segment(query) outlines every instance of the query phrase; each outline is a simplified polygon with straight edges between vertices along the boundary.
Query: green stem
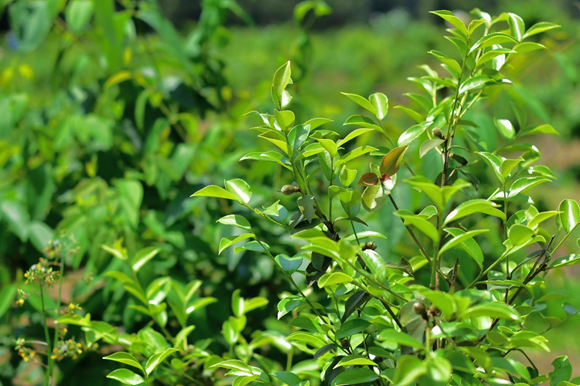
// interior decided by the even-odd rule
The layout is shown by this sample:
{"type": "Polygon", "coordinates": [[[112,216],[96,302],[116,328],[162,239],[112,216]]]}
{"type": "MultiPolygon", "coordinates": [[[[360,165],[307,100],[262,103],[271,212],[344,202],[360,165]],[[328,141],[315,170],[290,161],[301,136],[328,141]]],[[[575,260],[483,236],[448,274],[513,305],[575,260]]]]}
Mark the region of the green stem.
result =
{"type": "Polygon", "coordinates": [[[46,341],[47,345],[47,363],[48,367],[45,375],[45,386],[50,386],[51,382],[53,367],[53,361],[51,357],[52,353],[52,347],[47,323],[45,302],[44,299],[44,295],[43,284],[39,284],[41,301],[43,327],[46,341]]]}
{"type": "MultiPolygon", "coordinates": [[[[61,303],[62,295],[62,283],[64,272],[64,262],[62,256],[61,258],[59,272],[59,285],[57,299],[57,318],[60,317],[60,312],[62,301],[61,303]]],[[[58,328],[55,328],[54,335],[53,347],[56,347],[58,342],[58,328]]]]}

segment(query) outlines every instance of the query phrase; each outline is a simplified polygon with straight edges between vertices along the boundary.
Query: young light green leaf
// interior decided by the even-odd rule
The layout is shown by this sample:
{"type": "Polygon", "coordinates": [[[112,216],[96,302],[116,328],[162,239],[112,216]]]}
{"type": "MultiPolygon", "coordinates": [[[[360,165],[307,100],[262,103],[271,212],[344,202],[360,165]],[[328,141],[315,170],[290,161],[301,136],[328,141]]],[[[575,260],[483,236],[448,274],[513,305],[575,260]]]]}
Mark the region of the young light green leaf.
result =
{"type": "Polygon", "coordinates": [[[240,215],[226,215],[218,220],[217,222],[221,223],[221,224],[234,226],[245,230],[251,230],[251,226],[247,219],[244,217],[240,215]]]}
{"type": "Polygon", "coordinates": [[[440,250],[438,255],[440,256],[450,249],[454,247],[459,245],[465,241],[471,239],[480,234],[488,232],[489,230],[486,229],[482,230],[477,230],[469,231],[454,237],[445,244],[440,250]]]}
{"type": "Polygon", "coordinates": [[[378,112],[371,102],[365,98],[361,96],[356,94],[348,93],[341,92],[341,94],[346,96],[350,99],[369,112],[376,116],[378,115],[378,112]]]}
{"type": "Polygon", "coordinates": [[[274,103],[278,110],[282,110],[289,102],[288,97],[286,90],[285,90],[288,84],[291,84],[291,66],[289,60],[277,70],[274,75],[272,84],[271,93],[272,99],[274,103]]]}
{"type": "Polygon", "coordinates": [[[379,333],[379,339],[383,341],[390,342],[395,342],[401,346],[405,346],[417,348],[424,348],[423,344],[411,336],[406,333],[390,329],[385,329],[379,333]]]}
{"type": "Polygon", "coordinates": [[[519,16],[513,13],[508,13],[508,22],[510,26],[510,30],[511,34],[518,42],[522,40],[524,36],[525,29],[525,25],[523,19],[519,16]]]}
{"type": "Polygon", "coordinates": [[[105,377],[116,380],[126,385],[140,385],[145,383],[145,380],[139,375],[127,369],[117,369],[110,373],[105,377]]]}
{"type": "Polygon", "coordinates": [[[339,147],[344,145],[346,143],[357,137],[367,133],[375,130],[371,128],[361,128],[355,130],[350,133],[344,138],[338,141],[337,144],[339,147]]]}
{"type": "Polygon", "coordinates": [[[387,116],[389,104],[388,103],[388,99],[386,95],[382,93],[374,93],[369,96],[369,100],[375,111],[375,115],[379,120],[383,120],[387,116]]]}
{"type": "Polygon", "coordinates": [[[464,37],[468,37],[468,32],[466,27],[464,23],[450,11],[446,10],[439,10],[435,11],[430,11],[430,13],[434,14],[442,18],[449,23],[455,27],[464,37]]]}
{"type": "Polygon", "coordinates": [[[547,22],[538,22],[530,27],[525,33],[523,37],[525,39],[529,37],[546,31],[560,27],[559,25],[547,22]]]}
{"type": "Polygon", "coordinates": [[[502,136],[506,139],[512,139],[515,135],[515,129],[510,121],[506,119],[495,119],[494,121],[496,127],[502,136]]]}
{"type": "Polygon", "coordinates": [[[133,271],[137,272],[150,260],[154,257],[160,252],[160,248],[150,247],[142,249],[133,257],[132,262],[132,267],[133,271]]]}
{"type": "Polygon", "coordinates": [[[241,235],[235,236],[226,237],[222,238],[219,244],[219,248],[218,255],[222,253],[225,250],[235,244],[241,241],[245,240],[249,238],[253,238],[254,234],[250,233],[246,233],[241,235]]]}
{"type": "Polygon", "coordinates": [[[566,199],[561,202],[558,209],[560,213],[559,217],[562,227],[567,234],[573,231],[580,221],[580,206],[575,200],[571,199],[566,199]]]}
{"type": "Polygon", "coordinates": [[[490,201],[485,200],[481,199],[474,199],[462,203],[449,213],[444,222],[444,225],[461,218],[465,217],[474,213],[482,213],[494,216],[499,218],[505,221],[505,214],[501,210],[497,209],[498,205],[490,201]]]}
{"type": "Polygon", "coordinates": [[[436,148],[441,145],[444,141],[443,139],[439,138],[434,138],[427,140],[422,143],[420,149],[420,158],[422,158],[431,150],[436,148]]]}
{"type": "Polygon", "coordinates": [[[504,319],[518,320],[520,316],[518,312],[511,306],[504,303],[498,302],[491,303],[482,304],[467,308],[465,311],[460,314],[459,319],[468,319],[474,317],[484,317],[504,319]]]}
{"type": "Polygon", "coordinates": [[[104,360],[109,360],[121,363],[137,368],[143,372],[144,372],[144,370],[142,366],[137,360],[134,356],[126,352],[117,352],[110,355],[103,357],[104,360]]]}
{"type": "Polygon", "coordinates": [[[222,198],[230,200],[238,201],[238,198],[234,195],[226,190],[218,186],[214,185],[209,186],[205,187],[198,191],[192,194],[190,197],[207,197],[222,198]]]}
{"type": "Polygon", "coordinates": [[[147,375],[150,375],[155,369],[160,364],[172,354],[178,351],[177,349],[173,348],[169,348],[164,351],[165,352],[155,354],[149,358],[146,364],[145,369],[147,375]]]}
{"type": "Polygon", "coordinates": [[[336,285],[344,283],[350,283],[353,279],[348,275],[342,272],[333,272],[331,273],[327,273],[319,278],[318,283],[319,288],[324,288],[332,285],[336,285]]]}
{"type": "Polygon", "coordinates": [[[404,146],[409,144],[423,134],[430,124],[429,122],[423,122],[416,125],[412,126],[400,135],[398,139],[398,146],[404,146]]]}
{"type": "Polygon", "coordinates": [[[244,180],[240,179],[234,179],[225,181],[225,189],[235,197],[237,201],[243,202],[247,204],[250,200],[252,196],[252,191],[251,193],[250,187],[244,180]]]}

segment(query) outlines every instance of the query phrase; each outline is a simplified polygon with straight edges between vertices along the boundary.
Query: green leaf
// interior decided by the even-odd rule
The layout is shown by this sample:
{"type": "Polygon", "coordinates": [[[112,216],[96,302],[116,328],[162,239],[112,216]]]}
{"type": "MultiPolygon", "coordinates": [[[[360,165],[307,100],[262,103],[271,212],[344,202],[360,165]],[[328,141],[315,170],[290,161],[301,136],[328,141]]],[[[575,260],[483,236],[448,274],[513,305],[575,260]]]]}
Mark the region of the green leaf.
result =
{"type": "Polygon", "coordinates": [[[487,76],[483,75],[477,75],[466,80],[459,88],[459,94],[463,94],[467,92],[481,88],[493,80],[487,76]]]}
{"type": "Polygon", "coordinates": [[[349,162],[354,159],[371,152],[374,151],[378,150],[377,148],[365,145],[354,149],[348,153],[342,156],[335,164],[336,167],[340,166],[349,162]]]}
{"type": "Polygon", "coordinates": [[[337,144],[339,147],[344,145],[346,143],[364,134],[374,131],[374,129],[370,128],[362,128],[354,130],[350,133],[344,138],[338,141],[337,144]]]}
{"type": "Polygon", "coordinates": [[[295,120],[295,116],[293,112],[289,110],[281,110],[283,111],[274,110],[274,115],[278,124],[283,131],[286,131],[294,125],[295,120]]]}
{"type": "Polygon", "coordinates": [[[413,337],[405,333],[390,329],[385,329],[379,333],[379,338],[384,341],[389,342],[395,342],[401,346],[405,346],[419,348],[424,348],[423,344],[417,340],[413,337]]]}
{"type": "Polygon", "coordinates": [[[515,134],[515,129],[512,124],[508,119],[495,119],[494,122],[496,127],[500,133],[504,138],[509,140],[510,139],[514,138],[515,134]]]}
{"type": "Polygon", "coordinates": [[[316,139],[324,148],[330,155],[332,158],[336,155],[338,151],[337,144],[333,141],[329,139],[325,139],[317,138],[316,139]]]}
{"type": "Polygon", "coordinates": [[[567,356],[561,356],[557,358],[551,363],[555,370],[549,373],[550,381],[550,386],[557,386],[561,382],[565,382],[569,381],[572,375],[572,367],[567,356]]]}
{"type": "Polygon", "coordinates": [[[517,40],[513,37],[507,34],[499,32],[495,32],[486,35],[480,38],[470,49],[469,54],[476,50],[488,47],[495,45],[506,43],[517,43],[517,40]]]}
{"type": "Polygon", "coordinates": [[[68,4],[65,11],[65,18],[67,25],[71,32],[78,34],[82,32],[92,16],[93,12],[93,2],[89,0],[78,0],[68,4]]]}
{"type": "Polygon", "coordinates": [[[427,373],[427,368],[426,363],[414,356],[406,355],[400,358],[397,364],[393,381],[393,384],[397,386],[409,386],[414,385],[418,378],[422,376],[427,373]]]}
{"type": "Polygon", "coordinates": [[[342,185],[346,187],[350,186],[356,177],[357,173],[358,172],[354,169],[348,169],[344,164],[339,175],[339,179],[342,185]]]}
{"type": "Polygon", "coordinates": [[[290,101],[289,96],[285,90],[287,85],[291,83],[291,66],[289,60],[277,70],[274,75],[272,84],[271,93],[272,99],[274,103],[278,110],[282,110],[284,108],[288,105],[290,101]]]}
{"type": "Polygon", "coordinates": [[[383,268],[385,267],[385,262],[381,256],[375,251],[371,249],[366,250],[362,251],[361,257],[364,261],[366,265],[370,270],[373,275],[378,275],[382,274],[384,276],[383,268]]]}
{"type": "Polygon", "coordinates": [[[508,22],[510,26],[510,30],[511,34],[517,41],[521,41],[523,38],[525,30],[525,25],[523,19],[519,16],[513,13],[508,13],[508,22]]]}
{"type": "Polygon", "coordinates": [[[443,139],[439,138],[434,138],[425,141],[421,144],[420,151],[420,158],[422,158],[431,150],[436,148],[441,145],[444,141],[443,139]]]}
{"type": "Polygon", "coordinates": [[[306,218],[311,223],[315,213],[314,204],[314,196],[310,195],[306,195],[308,196],[302,196],[297,199],[297,204],[300,211],[306,218]]]}
{"type": "Polygon", "coordinates": [[[359,355],[348,355],[350,356],[343,357],[334,367],[334,368],[351,366],[378,366],[376,363],[363,356],[359,355]]]}
{"type": "Polygon", "coordinates": [[[214,185],[209,186],[205,187],[191,195],[190,197],[207,197],[222,198],[230,200],[238,201],[238,197],[234,195],[226,190],[218,186],[214,185]]]}
{"type": "Polygon", "coordinates": [[[356,114],[351,116],[345,121],[344,125],[355,125],[364,128],[369,128],[384,134],[385,133],[383,128],[375,123],[372,119],[366,117],[361,115],[356,114]]]}
{"type": "Polygon", "coordinates": [[[254,234],[250,233],[246,233],[239,235],[235,236],[225,237],[220,240],[219,247],[218,255],[222,253],[225,250],[235,244],[246,239],[255,237],[254,234]]]}
{"type": "Polygon", "coordinates": [[[0,213],[5,221],[9,224],[10,228],[14,234],[16,234],[21,241],[25,241],[28,239],[28,235],[30,223],[30,216],[25,207],[19,203],[6,201],[0,205],[0,213]]]}
{"type": "Polygon", "coordinates": [[[443,53],[439,51],[433,50],[427,52],[432,55],[450,68],[456,73],[459,74],[461,71],[461,67],[457,61],[453,59],[449,58],[443,53]]]}
{"type": "MultiPolygon", "coordinates": [[[[461,246],[475,261],[481,270],[483,264],[484,258],[483,253],[479,245],[475,240],[472,239],[462,240],[461,246]]],[[[461,235],[465,233],[462,229],[456,228],[445,228],[445,231],[455,237],[461,235]]]]}
{"type": "Polygon", "coordinates": [[[452,248],[460,244],[469,239],[471,239],[478,235],[490,231],[486,229],[484,230],[477,230],[469,231],[454,237],[445,244],[439,251],[438,256],[440,256],[447,251],[452,248]]]}
{"type": "Polygon", "coordinates": [[[353,335],[359,333],[363,331],[371,325],[371,323],[363,319],[351,319],[346,322],[340,326],[340,328],[336,331],[335,338],[339,340],[353,335]]]}
{"type": "Polygon", "coordinates": [[[117,369],[110,373],[105,377],[116,380],[123,384],[130,385],[140,385],[145,383],[145,380],[139,375],[127,369],[117,369]]]}
{"type": "Polygon", "coordinates": [[[341,94],[346,96],[350,99],[369,112],[376,116],[379,114],[374,105],[365,98],[359,95],[355,94],[341,92],[341,94]]]}
{"type": "Polygon", "coordinates": [[[347,369],[339,374],[334,379],[331,383],[331,386],[351,385],[364,384],[372,382],[379,378],[378,374],[367,368],[354,368],[350,369],[347,369]]]}
{"type": "Polygon", "coordinates": [[[395,175],[398,171],[401,163],[405,154],[408,149],[408,146],[402,146],[391,149],[391,151],[384,156],[381,162],[380,169],[381,173],[385,173],[390,176],[395,175]]]}
{"type": "Polygon", "coordinates": [[[369,100],[371,104],[374,108],[376,113],[374,114],[379,120],[383,120],[387,116],[388,110],[389,105],[387,96],[382,93],[374,93],[369,96],[369,100]]]}
{"type": "Polygon", "coordinates": [[[209,305],[210,304],[217,302],[217,299],[213,297],[204,297],[202,298],[194,299],[193,301],[189,302],[187,307],[185,311],[187,315],[188,315],[209,305]]]}
{"type": "Polygon", "coordinates": [[[558,131],[552,126],[548,124],[544,124],[539,126],[522,130],[521,135],[522,136],[541,134],[546,134],[559,135],[558,131]]]}
{"type": "Polygon", "coordinates": [[[520,224],[517,224],[510,227],[508,231],[508,237],[510,241],[514,247],[518,246],[523,245],[527,242],[534,237],[534,231],[528,227],[520,224]]]}
{"type": "Polygon", "coordinates": [[[167,357],[176,352],[178,352],[178,350],[174,348],[169,348],[164,351],[165,352],[155,354],[149,358],[145,366],[146,374],[149,375],[163,362],[164,362],[167,357]]]}
{"type": "Polygon", "coordinates": [[[525,39],[531,36],[547,31],[552,29],[559,28],[560,26],[556,24],[545,22],[538,22],[529,28],[525,33],[523,37],[525,39]]]}
{"type": "Polygon", "coordinates": [[[240,215],[227,215],[216,221],[218,222],[225,225],[229,225],[237,227],[246,230],[251,230],[251,226],[247,219],[244,217],[240,215]]]}
{"type": "Polygon", "coordinates": [[[293,272],[300,268],[302,264],[303,260],[301,257],[291,258],[289,256],[281,254],[282,255],[277,255],[275,259],[283,270],[289,272],[293,272]]]}
{"type": "Polygon", "coordinates": [[[341,284],[344,283],[350,283],[353,279],[348,275],[342,272],[334,272],[330,273],[326,273],[319,278],[318,283],[319,288],[323,288],[328,286],[341,284]]]}
{"type": "Polygon", "coordinates": [[[508,197],[514,197],[519,194],[527,192],[528,190],[541,184],[546,182],[550,182],[550,180],[546,178],[538,177],[523,177],[518,179],[511,185],[508,197]]]}
{"type": "Polygon", "coordinates": [[[559,214],[560,223],[562,224],[562,227],[567,234],[571,232],[577,225],[580,221],[580,206],[575,200],[571,199],[567,199],[562,201],[559,205],[558,211],[562,213],[559,214]]]}
{"type": "Polygon", "coordinates": [[[426,129],[430,126],[430,122],[423,122],[416,125],[412,126],[400,135],[398,139],[398,145],[401,146],[407,145],[416,139],[422,134],[424,133],[426,129]]]}
{"type": "Polygon", "coordinates": [[[468,308],[468,309],[461,313],[460,319],[467,319],[475,317],[484,317],[504,319],[518,320],[520,316],[519,314],[513,307],[501,302],[494,302],[492,303],[487,303],[468,308]]]}
{"type": "Polygon", "coordinates": [[[244,180],[240,179],[234,179],[225,181],[225,189],[235,197],[237,201],[240,201],[248,204],[252,196],[252,191],[251,193],[250,187],[244,180]]]}
{"type": "Polygon", "coordinates": [[[0,290],[0,321],[2,316],[6,313],[12,304],[14,300],[17,293],[17,289],[16,285],[9,284],[0,290]]]}
{"type": "Polygon", "coordinates": [[[501,210],[497,209],[498,205],[490,201],[485,200],[481,199],[474,199],[462,203],[449,213],[444,222],[444,225],[475,213],[482,213],[494,216],[499,218],[505,221],[505,214],[501,210]]]}
{"type": "Polygon", "coordinates": [[[154,257],[160,252],[160,248],[150,247],[139,250],[132,260],[132,267],[133,271],[137,272],[150,260],[154,257]]]}
{"type": "Polygon", "coordinates": [[[434,356],[427,361],[427,375],[434,383],[434,385],[449,385],[449,381],[450,381],[453,370],[451,363],[447,359],[438,356],[434,356]]]}
{"type": "Polygon", "coordinates": [[[394,214],[400,217],[404,220],[404,224],[408,226],[411,225],[415,227],[430,238],[434,243],[437,243],[439,239],[439,234],[436,227],[424,217],[419,215],[406,214],[405,212],[399,211],[394,214]]]}
{"type": "Polygon", "coordinates": [[[494,154],[486,152],[476,152],[476,154],[480,155],[486,164],[491,167],[491,168],[500,182],[504,181],[501,171],[502,159],[498,156],[494,154]]]}
{"type": "Polygon", "coordinates": [[[116,353],[103,357],[104,360],[109,360],[125,364],[137,368],[143,372],[145,372],[142,366],[137,360],[135,357],[130,354],[126,352],[116,352],[116,353]]]}
{"type": "Polygon", "coordinates": [[[245,300],[244,303],[243,313],[245,314],[255,309],[260,308],[268,304],[269,303],[268,299],[267,299],[263,297],[256,297],[254,298],[245,300]]]}
{"type": "Polygon", "coordinates": [[[438,10],[436,11],[430,11],[430,13],[434,14],[440,17],[455,27],[463,36],[467,37],[468,33],[467,29],[464,23],[450,11],[446,10],[438,10]]]}

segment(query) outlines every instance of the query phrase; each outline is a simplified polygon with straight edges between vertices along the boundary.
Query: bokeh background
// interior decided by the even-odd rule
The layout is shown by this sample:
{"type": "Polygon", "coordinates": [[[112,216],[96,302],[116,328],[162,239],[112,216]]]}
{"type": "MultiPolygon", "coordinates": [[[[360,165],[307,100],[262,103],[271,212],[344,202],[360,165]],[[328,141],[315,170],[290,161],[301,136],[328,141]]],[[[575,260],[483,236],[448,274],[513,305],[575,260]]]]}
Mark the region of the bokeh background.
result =
{"type": "MultiPolygon", "coordinates": [[[[404,95],[416,87],[406,78],[420,75],[419,64],[438,65],[427,50],[450,51],[450,43],[443,39],[445,25],[428,10],[450,9],[466,16],[476,6],[490,13],[513,12],[522,16],[527,27],[539,21],[550,21],[562,26],[540,38],[548,50],[530,53],[510,70],[515,85],[485,104],[498,117],[514,118],[507,96],[523,102],[530,122],[552,124],[561,134],[557,137],[541,136],[535,144],[542,150],[540,162],[552,168],[559,179],[536,189],[538,207],[554,209],[563,198],[580,199],[580,2],[572,0],[437,1],[433,0],[331,0],[313,11],[289,0],[223,0],[95,1],[70,1],[84,4],[63,8],[64,0],[0,0],[0,316],[0,384],[32,385],[39,370],[18,361],[11,348],[15,336],[40,334],[34,304],[18,309],[13,306],[15,288],[22,284],[22,273],[40,257],[49,240],[73,233],[80,249],[70,259],[65,279],[65,301],[77,301],[95,317],[131,330],[141,324],[140,316],[126,306],[130,301],[119,286],[110,286],[104,276],[117,262],[100,247],[121,241],[130,253],[150,244],[162,248],[162,257],[142,272],[144,281],[166,274],[187,281],[202,279],[204,294],[217,297],[222,305],[194,317],[199,335],[215,335],[229,314],[229,298],[236,287],[246,296],[271,297],[271,306],[250,317],[248,325],[283,331],[273,314],[276,294],[288,289],[267,258],[253,252],[217,255],[218,241],[229,231],[215,224],[215,219],[232,210],[213,200],[189,199],[191,193],[203,186],[243,175],[254,188],[255,201],[264,202],[287,183],[279,168],[238,161],[248,151],[263,149],[244,114],[253,110],[272,110],[269,90],[273,71],[289,59],[293,64],[294,109],[302,120],[318,116],[334,119],[333,129],[343,133],[342,123],[357,108],[339,93],[343,91],[366,95],[379,90],[390,98],[389,132],[400,133],[412,124],[406,115],[392,106],[409,104],[404,95]]],[[[552,353],[534,352],[544,372],[556,355],[568,355],[578,376],[580,367],[580,329],[576,318],[548,336],[552,353]]],[[[76,362],[62,365],[69,384],[105,384],[101,355],[88,355],[76,362]]],[[[580,308],[580,269],[573,267],[552,274],[552,287],[572,295],[572,303],[580,308]]],[[[390,236],[386,243],[398,243],[404,230],[390,218],[372,218],[372,223],[390,236]]],[[[554,302],[552,313],[560,314],[561,303],[554,302]]],[[[563,254],[578,247],[573,239],[563,254]]]]}

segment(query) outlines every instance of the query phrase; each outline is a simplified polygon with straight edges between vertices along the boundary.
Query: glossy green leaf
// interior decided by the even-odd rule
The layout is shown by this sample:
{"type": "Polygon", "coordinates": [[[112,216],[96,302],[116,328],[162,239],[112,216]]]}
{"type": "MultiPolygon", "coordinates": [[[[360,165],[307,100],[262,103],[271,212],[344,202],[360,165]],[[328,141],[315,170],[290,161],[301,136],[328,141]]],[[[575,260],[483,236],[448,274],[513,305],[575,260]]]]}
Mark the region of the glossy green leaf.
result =
{"type": "Polygon", "coordinates": [[[444,225],[457,220],[476,213],[481,213],[486,214],[497,217],[505,221],[505,214],[501,210],[497,209],[498,205],[490,201],[485,200],[481,199],[475,199],[464,202],[451,211],[446,218],[444,222],[444,225]]]}
{"type": "Polygon", "coordinates": [[[436,11],[430,11],[430,13],[434,14],[440,17],[455,27],[463,36],[467,37],[468,33],[467,29],[464,23],[450,11],[446,10],[438,10],[436,11]]]}
{"type": "Polygon", "coordinates": [[[439,255],[441,255],[450,249],[461,244],[461,243],[478,235],[490,231],[486,229],[484,230],[478,230],[468,231],[462,234],[455,236],[444,245],[439,251],[439,255]]]}
{"type": "Polygon", "coordinates": [[[279,111],[286,107],[289,103],[288,97],[285,92],[287,85],[291,83],[291,69],[290,62],[287,62],[279,68],[275,73],[273,79],[271,91],[272,100],[279,111]]]}
{"type": "Polygon", "coordinates": [[[493,45],[501,44],[506,43],[517,43],[517,40],[513,37],[507,34],[499,32],[493,32],[495,33],[490,33],[482,37],[475,43],[473,45],[470,49],[470,53],[483,48],[489,47],[493,45]]]}
{"type": "Polygon", "coordinates": [[[347,369],[339,374],[334,379],[331,384],[332,386],[351,385],[364,384],[372,382],[379,378],[378,374],[367,368],[350,368],[352,369],[347,369]]]}
{"type": "Polygon", "coordinates": [[[252,191],[251,193],[250,187],[244,180],[240,179],[234,179],[225,181],[225,189],[235,197],[237,201],[240,201],[248,204],[252,196],[252,191]]]}
{"type": "Polygon", "coordinates": [[[418,378],[424,375],[427,371],[427,364],[415,356],[407,355],[401,357],[397,363],[393,383],[398,386],[410,386],[414,385],[418,378]]]}
{"type": "Polygon", "coordinates": [[[191,195],[190,197],[209,197],[222,198],[236,201],[239,199],[236,196],[224,189],[218,186],[211,185],[206,187],[205,187],[191,195]]]}
{"type": "Polygon", "coordinates": [[[353,279],[348,275],[342,272],[334,272],[330,273],[327,273],[319,278],[318,283],[319,288],[322,288],[334,285],[345,283],[350,283],[353,279]]]}
{"type": "Polygon", "coordinates": [[[234,226],[245,230],[251,230],[251,228],[250,224],[246,218],[240,215],[228,215],[219,219],[217,222],[221,223],[221,224],[234,226]]]}
{"type": "Polygon", "coordinates": [[[117,369],[110,373],[105,377],[116,380],[126,385],[140,385],[145,383],[145,380],[139,375],[127,369],[117,369]]]}
{"type": "Polygon", "coordinates": [[[178,351],[177,349],[173,348],[169,348],[164,351],[160,353],[155,354],[149,358],[146,364],[145,369],[145,370],[148,376],[149,375],[162,363],[172,354],[178,351]]]}
{"type": "Polygon", "coordinates": [[[566,233],[570,233],[577,225],[580,221],[580,206],[575,200],[567,199],[562,201],[559,205],[558,211],[560,212],[559,217],[562,227],[566,233]]]}
{"type": "Polygon", "coordinates": [[[385,329],[379,333],[379,339],[383,341],[390,342],[394,342],[402,346],[405,346],[417,348],[424,348],[423,344],[411,336],[406,333],[390,329],[385,329]]]}
{"type": "Polygon", "coordinates": [[[418,124],[411,127],[401,134],[398,139],[398,145],[402,147],[411,143],[425,132],[428,127],[431,124],[427,122],[423,122],[418,124]]]}
{"type": "Polygon", "coordinates": [[[137,273],[143,266],[160,252],[160,248],[150,247],[139,250],[132,260],[132,269],[137,273]]]}
{"type": "Polygon", "coordinates": [[[547,22],[538,22],[530,27],[525,33],[523,37],[525,39],[531,36],[553,29],[561,27],[559,25],[547,22]]]}
{"type": "Polygon", "coordinates": [[[336,332],[335,337],[340,340],[361,332],[368,328],[372,324],[366,320],[362,319],[351,319],[342,324],[336,332]]]}
{"type": "Polygon", "coordinates": [[[518,312],[511,306],[504,303],[496,302],[491,303],[487,303],[478,305],[471,307],[461,313],[460,318],[463,319],[467,319],[475,317],[483,317],[505,319],[518,320],[520,316],[518,312]]]}
{"type": "Polygon", "coordinates": [[[341,94],[346,96],[350,99],[369,112],[376,116],[378,115],[378,111],[377,110],[370,101],[365,98],[361,96],[356,94],[348,93],[341,92],[341,94]]]}
{"type": "Polygon", "coordinates": [[[375,111],[374,115],[380,120],[382,120],[387,116],[388,110],[389,105],[387,96],[382,93],[374,93],[369,96],[369,100],[375,111]]]}
{"type": "Polygon", "coordinates": [[[130,354],[125,352],[116,352],[116,353],[103,357],[104,360],[109,360],[121,363],[137,368],[143,372],[145,371],[142,366],[133,355],[130,354]]]}
{"type": "Polygon", "coordinates": [[[220,254],[225,250],[235,244],[246,239],[255,237],[254,234],[250,233],[241,234],[241,235],[225,237],[220,240],[218,254],[220,254]]]}

